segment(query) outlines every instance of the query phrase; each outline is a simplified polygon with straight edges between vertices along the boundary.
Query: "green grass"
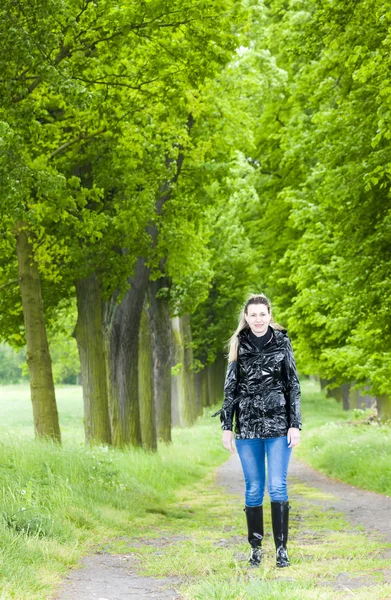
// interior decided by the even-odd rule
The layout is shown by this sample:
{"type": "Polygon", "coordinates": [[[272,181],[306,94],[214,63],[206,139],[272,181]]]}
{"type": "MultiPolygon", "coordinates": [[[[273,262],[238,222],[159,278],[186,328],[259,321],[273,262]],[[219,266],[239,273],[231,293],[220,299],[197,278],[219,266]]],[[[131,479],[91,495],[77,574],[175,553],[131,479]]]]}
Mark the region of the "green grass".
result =
{"type": "MultiPolygon", "coordinates": [[[[34,431],[31,400],[30,395],[30,389],[28,383],[18,385],[8,385],[0,386],[0,434],[1,438],[11,433],[13,437],[16,436],[27,439],[34,439],[34,431]]],[[[59,415],[63,443],[84,443],[82,386],[56,386],[56,398],[59,415]]]]}
{"type": "MultiPolygon", "coordinates": [[[[247,548],[242,500],[227,495],[213,484],[213,469],[227,458],[217,421],[206,416],[190,429],[174,429],[172,446],[160,445],[158,454],[146,453],[139,449],[123,450],[83,446],[81,388],[70,386],[59,389],[57,393],[64,446],[34,440],[28,387],[22,386],[0,387],[0,414],[2,426],[0,448],[1,513],[0,518],[0,599],[41,600],[50,596],[68,571],[89,549],[134,552],[140,557],[142,571],[153,576],[180,575],[184,582],[183,593],[188,600],[248,600],[254,598],[322,599],[347,597],[332,587],[341,572],[346,578],[366,577],[372,586],[354,589],[355,598],[379,600],[391,597],[391,588],[384,580],[383,569],[390,564],[381,557],[385,545],[364,535],[362,531],[350,528],[340,515],[328,511],[315,503],[328,496],[305,485],[292,486],[291,495],[295,509],[292,513],[290,547],[292,568],[279,571],[274,568],[274,553],[269,516],[266,510],[265,558],[261,570],[247,568],[247,548]],[[159,543],[162,536],[169,539],[171,543],[159,543]],[[143,544],[152,538],[154,544],[143,544]]],[[[335,400],[324,398],[311,382],[303,382],[304,426],[301,445],[294,451],[309,462],[319,461],[323,470],[330,467],[332,457],[339,456],[341,445],[353,435],[356,442],[353,451],[365,440],[366,454],[372,461],[369,471],[371,480],[384,444],[379,435],[389,436],[387,427],[347,425],[353,413],[346,414],[335,400]],[[373,448],[378,448],[374,462],[373,448]]],[[[342,452],[340,461],[346,465],[357,464],[357,454],[342,452]]],[[[333,475],[341,478],[342,468],[336,458],[333,475]]]]}
{"type": "Polygon", "coordinates": [[[58,393],[64,443],[62,447],[50,442],[34,440],[30,409],[26,387],[8,386],[0,389],[2,428],[0,447],[0,490],[1,498],[0,521],[0,563],[1,573],[0,598],[39,599],[46,598],[72,565],[76,564],[89,548],[104,540],[119,536],[131,536],[161,522],[166,515],[182,520],[187,517],[187,511],[174,506],[175,491],[198,481],[225,459],[225,452],[216,433],[216,421],[209,418],[200,421],[199,425],[189,430],[176,429],[173,433],[174,443],[170,446],[160,445],[158,454],[146,453],[140,449],[122,450],[100,447],[88,448],[82,442],[84,436],[82,426],[80,388],[66,388],[58,393]]]}
{"type": "Polygon", "coordinates": [[[314,382],[304,381],[302,385],[303,391],[303,424],[302,439],[300,444],[295,451],[298,457],[327,475],[362,488],[391,496],[391,427],[387,424],[380,425],[376,422],[364,423],[357,423],[364,416],[361,411],[354,410],[344,411],[340,403],[332,398],[326,398],[314,382]]]}
{"type": "MultiPolygon", "coordinates": [[[[248,566],[249,547],[246,538],[245,516],[242,510],[243,499],[225,494],[213,484],[213,475],[208,475],[203,480],[177,492],[176,509],[186,511],[186,518],[178,519],[169,510],[160,526],[130,540],[119,540],[108,547],[114,552],[135,552],[140,559],[143,575],[158,577],[180,576],[184,583],[180,590],[186,600],[279,600],[287,598],[297,600],[327,600],[352,597],[364,600],[384,600],[391,597],[391,585],[384,579],[390,562],[384,554],[391,545],[367,536],[358,528],[352,528],[339,513],[327,508],[327,499],[331,496],[304,484],[292,485],[290,491],[291,506],[289,550],[291,562],[290,569],[276,569],[274,544],[271,533],[270,511],[265,510],[265,539],[263,544],[264,554],[261,567],[256,570],[248,566]],[[362,586],[348,593],[350,582],[358,579],[362,586]]],[[[265,509],[270,505],[265,501],[265,509]]]]}

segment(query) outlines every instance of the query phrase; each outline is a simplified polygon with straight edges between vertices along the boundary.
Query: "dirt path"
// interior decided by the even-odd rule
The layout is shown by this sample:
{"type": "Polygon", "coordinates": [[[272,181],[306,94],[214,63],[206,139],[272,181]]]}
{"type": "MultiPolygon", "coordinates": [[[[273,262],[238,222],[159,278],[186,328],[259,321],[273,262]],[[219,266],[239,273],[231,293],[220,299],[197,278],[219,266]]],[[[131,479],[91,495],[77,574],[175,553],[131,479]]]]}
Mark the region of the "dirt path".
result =
{"type": "MultiPolygon", "coordinates": [[[[178,590],[181,583],[180,578],[170,578],[158,579],[138,575],[138,559],[132,554],[114,555],[102,552],[85,558],[80,569],[72,571],[67,577],[55,599],[60,600],[160,600],[180,600],[181,596],[178,590]]],[[[354,526],[361,525],[370,533],[382,533],[387,541],[391,543],[391,499],[379,494],[360,490],[351,486],[332,480],[320,474],[292,457],[289,477],[290,483],[303,483],[332,495],[326,500],[313,499],[310,501],[328,508],[344,513],[345,518],[354,526]]],[[[242,507],[244,484],[239,458],[236,453],[216,471],[216,483],[224,488],[228,493],[238,496],[238,507],[242,507]]],[[[170,543],[169,539],[156,540],[156,545],[170,543]]],[[[340,585],[346,585],[343,580],[340,585]]],[[[296,501],[301,502],[299,496],[296,501]]],[[[348,583],[352,585],[352,579],[348,583]]]]}
{"type": "MultiPolygon", "coordinates": [[[[391,543],[391,498],[380,494],[363,490],[331,479],[323,475],[301,462],[292,454],[289,470],[289,481],[306,483],[335,497],[327,500],[313,500],[311,501],[343,513],[347,520],[353,525],[360,525],[370,533],[377,532],[385,536],[386,540],[391,543]]],[[[243,496],[244,483],[239,459],[236,453],[217,470],[217,483],[222,486],[230,493],[243,496]]]]}
{"type": "Polygon", "coordinates": [[[174,586],[181,582],[177,579],[156,579],[149,577],[144,577],[137,574],[138,561],[133,555],[129,554],[114,555],[106,553],[102,553],[86,557],[82,561],[82,568],[71,572],[56,599],[62,600],[179,600],[180,596],[175,590],[174,586]]]}

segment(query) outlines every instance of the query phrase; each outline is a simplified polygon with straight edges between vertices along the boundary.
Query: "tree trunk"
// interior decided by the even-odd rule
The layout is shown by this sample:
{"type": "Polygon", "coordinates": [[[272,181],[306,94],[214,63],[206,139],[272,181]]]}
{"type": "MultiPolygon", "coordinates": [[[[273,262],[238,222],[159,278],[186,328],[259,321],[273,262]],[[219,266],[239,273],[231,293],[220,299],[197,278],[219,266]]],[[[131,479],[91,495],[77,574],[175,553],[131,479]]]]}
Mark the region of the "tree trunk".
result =
{"type": "Polygon", "coordinates": [[[113,445],[119,447],[127,445],[142,445],[141,435],[138,390],[138,354],[139,344],[138,340],[141,315],[149,277],[149,271],[143,259],[139,258],[136,265],[134,277],[129,280],[130,286],[121,302],[117,303],[117,294],[114,294],[110,300],[104,303],[104,346],[108,386],[109,407],[113,445]]]}
{"type": "Polygon", "coordinates": [[[203,370],[194,373],[195,399],[196,397],[196,415],[203,415],[203,409],[205,400],[203,396],[204,396],[204,389],[203,385],[204,379],[204,373],[205,369],[201,369],[203,370]]]}
{"type": "Polygon", "coordinates": [[[193,360],[192,337],[191,333],[190,314],[184,314],[181,318],[181,324],[184,347],[184,363],[185,383],[187,396],[189,425],[194,423],[197,417],[196,405],[195,388],[194,379],[193,360]]]}
{"type": "Polygon", "coordinates": [[[46,330],[40,280],[38,268],[33,256],[33,249],[29,237],[29,233],[26,223],[18,222],[15,227],[16,247],[18,262],[18,272],[26,334],[27,352],[27,360],[30,377],[30,385],[35,431],[36,436],[43,437],[48,437],[60,442],[61,439],[52,370],[46,330]]]}
{"type": "Polygon", "coordinates": [[[79,351],[83,389],[85,438],[87,443],[110,444],[111,438],[105,361],[103,347],[103,333],[101,288],[100,283],[94,274],[90,277],[77,281],[76,286],[78,317],[75,333],[79,351]]]}
{"type": "Polygon", "coordinates": [[[210,364],[195,374],[196,394],[197,400],[198,414],[202,414],[203,408],[218,404],[218,405],[222,404],[224,396],[224,385],[227,363],[223,353],[217,355],[214,363],[210,364]]]}
{"type": "Polygon", "coordinates": [[[225,374],[227,365],[223,354],[218,354],[215,360],[209,367],[208,373],[209,389],[209,405],[219,404],[222,403],[224,395],[224,386],[225,374]]]}
{"type": "Polygon", "coordinates": [[[142,444],[145,449],[155,451],[157,450],[156,420],[153,387],[153,371],[152,348],[152,339],[149,319],[146,306],[142,312],[140,325],[139,338],[139,354],[138,365],[139,387],[139,395],[140,417],[142,444]]]}
{"type": "Polygon", "coordinates": [[[161,279],[149,283],[148,297],[149,299],[149,309],[148,309],[152,338],[153,372],[153,385],[155,402],[157,437],[164,442],[171,442],[171,367],[172,363],[171,350],[171,324],[168,305],[165,299],[156,297],[159,290],[165,286],[165,281],[161,279]]]}
{"type": "Polygon", "coordinates": [[[349,383],[345,383],[340,386],[342,399],[343,407],[344,410],[349,410],[350,406],[349,405],[349,397],[350,385],[349,383]]]}
{"type": "Polygon", "coordinates": [[[195,406],[194,389],[194,385],[192,390],[189,389],[192,384],[192,377],[188,375],[189,359],[189,355],[185,350],[185,337],[182,317],[175,317],[171,319],[172,326],[173,360],[176,372],[172,379],[172,423],[182,427],[191,425],[194,421],[195,406]]]}
{"type": "Polygon", "coordinates": [[[353,382],[349,391],[349,404],[351,408],[355,407],[359,409],[363,409],[372,408],[377,404],[376,398],[368,393],[370,389],[369,385],[357,389],[353,389],[355,382],[353,382]]]}
{"type": "MultiPolygon", "coordinates": [[[[331,387],[327,388],[326,393],[326,397],[331,397],[342,403],[344,410],[349,410],[349,397],[350,383],[344,383],[335,387],[331,387]]],[[[329,380],[328,382],[329,386],[333,380],[329,380]]]]}
{"type": "Polygon", "coordinates": [[[382,421],[387,421],[391,419],[391,396],[386,394],[376,395],[376,397],[378,416],[382,421]]]}
{"type": "MultiPolygon", "coordinates": [[[[138,396],[138,339],[141,315],[149,278],[149,270],[143,258],[139,257],[136,264],[134,276],[129,280],[130,288],[126,293],[121,303],[117,303],[117,293],[113,294],[111,300],[105,303],[104,318],[104,344],[108,382],[109,402],[113,445],[118,446],[129,444],[141,445],[141,435],[138,396]]],[[[164,204],[171,198],[173,186],[178,180],[183,164],[184,158],[183,147],[179,145],[180,150],[176,158],[166,157],[167,173],[172,173],[172,167],[175,162],[176,168],[171,178],[164,181],[158,190],[155,205],[155,214],[161,216],[164,204]]],[[[158,230],[156,221],[152,219],[146,228],[146,232],[151,238],[151,247],[155,247],[158,239],[158,230]]],[[[194,123],[193,116],[189,113],[187,121],[187,125],[189,133],[194,123]]]]}
{"type": "Polygon", "coordinates": [[[330,398],[334,398],[335,400],[340,401],[342,400],[339,390],[339,386],[335,386],[335,377],[324,381],[325,381],[327,386],[325,390],[326,392],[326,397],[330,398]]]}

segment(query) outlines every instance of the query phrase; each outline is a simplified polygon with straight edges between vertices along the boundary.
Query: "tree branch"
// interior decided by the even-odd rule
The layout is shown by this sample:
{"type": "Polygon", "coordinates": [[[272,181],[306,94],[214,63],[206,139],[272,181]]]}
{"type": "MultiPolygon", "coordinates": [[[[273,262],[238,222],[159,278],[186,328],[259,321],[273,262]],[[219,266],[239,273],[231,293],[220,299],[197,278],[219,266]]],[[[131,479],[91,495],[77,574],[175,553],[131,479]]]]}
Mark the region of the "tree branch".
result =
{"type": "Polygon", "coordinates": [[[19,279],[16,279],[9,281],[1,285],[0,284],[0,289],[3,289],[11,285],[18,284],[19,284],[19,279]]]}
{"type": "Polygon", "coordinates": [[[53,158],[71,146],[75,144],[80,141],[85,141],[93,138],[106,132],[108,130],[104,129],[103,129],[98,131],[91,134],[83,134],[72,140],[69,140],[63,144],[51,153],[49,157],[49,160],[53,158]]]}

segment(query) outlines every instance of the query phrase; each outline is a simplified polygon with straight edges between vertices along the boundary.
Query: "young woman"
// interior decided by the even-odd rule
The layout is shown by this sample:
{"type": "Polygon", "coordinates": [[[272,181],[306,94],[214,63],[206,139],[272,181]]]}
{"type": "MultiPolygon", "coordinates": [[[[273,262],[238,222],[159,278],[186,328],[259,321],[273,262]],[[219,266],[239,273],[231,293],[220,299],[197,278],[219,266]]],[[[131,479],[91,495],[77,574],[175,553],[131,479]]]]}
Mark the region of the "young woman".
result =
{"type": "Polygon", "coordinates": [[[282,568],[290,565],[287,552],[289,509],[287,486],[287,471],[292,448],[299,443],[301,426],[300,399],[300,386],[291,345],[287,331],[272,321],[271,303],[265,295],[252,295],[247,301],[241,314],[238,327],[230,341],[229,360],[224,389],[224,400],[222,408],[214,416],[220,414],[223,432],[223,446],[233,454],[237,448],[245,479],[245,508],[248,530],[248,540],[251,546],[250,564],[257,567],[261,561],[261,546],[264,535],[263,516],[263,505],[265,482],[265,457],[267,458],[268,488],[271,504],[272,527],[276,549],[276,565],[282,568]],[[233,433],[233,419],[235,419],[235,428],[233,433]]]}

